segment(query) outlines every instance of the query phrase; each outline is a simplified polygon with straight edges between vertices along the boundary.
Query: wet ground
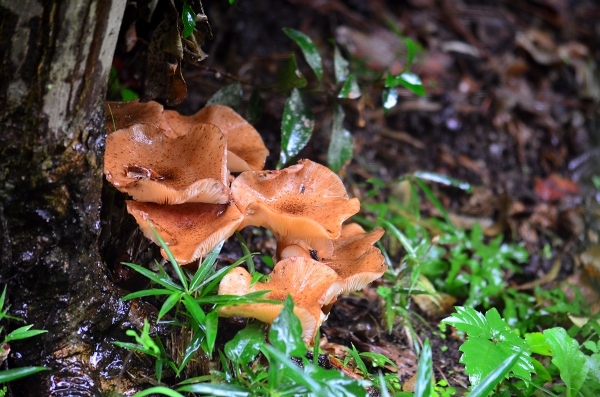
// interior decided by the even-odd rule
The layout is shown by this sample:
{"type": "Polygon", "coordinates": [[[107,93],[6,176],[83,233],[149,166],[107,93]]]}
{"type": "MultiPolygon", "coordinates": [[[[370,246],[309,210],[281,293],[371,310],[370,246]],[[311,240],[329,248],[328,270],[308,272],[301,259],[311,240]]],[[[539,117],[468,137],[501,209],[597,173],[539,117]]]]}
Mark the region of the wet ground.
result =
{"type": "MultiPolygon", "coordinates": [[[[239,110],[243,115],[252,91],[257,89],[265,103],[264,113],[256,125],[271,152],[266,168],[273,168],[278,158],[281,114],[287,95],[271,87],[290,52],[302,57],[296,46],[281,32],[284,27],[299,29],[309,35],[322,53],[330,82],[333,53],[332,38],[347,50],[346,54],[360,60],[363,91],[362,98],[344,102],[346,126],[355,140],[354,159],[342,172],[351,193],[361,197],[367,178],[378,178],[391,185],[396,178],[421,169],[457,178],[475,187],[472,195],[453,188],[435,187],[435,192],[451,214],[464,221],[466,227],[475,220],[488,223],[490,236],[505,234],[507,241],[523,241],[532,258],[519,275],[510,281],[513,285],[531,282],[546,276],[560,252],[561,268],[549,283],[581,276],[580,252],[598,243],[599,223],[597,199],[600,173],[600,118],[600,80],[597,64],[600,60],[600,7],[595,1],[487,1],[413,0],[405,2],[386,1],[238,1],[230,7],[225,1],[204,4],[214,37],[202,47],[209,57],[201,63],[184,62],[182,68],[188,91],[186,99],[176,108],[184,113],[195,113],[220,87],[240,80],[245,100],[239,110]],[[402,68],[407,51],[391,27],[423,46],[411,69],[421,77],[428,93],[424,99],[400,88],[398,106],[384,114],[381,101],[382,86],[375,75],[402,68]],[[544,248],[551,250],[548,256],[540,255],[544,248]]],[[[335,305],[323,331],[333,351],[336,344],[354,344],[359,350],[383,353],[397,362],[402,382],[414,375],[416,364],[407,331],[398,326],[390,336],[382,324],[381,303],[372,289],[362,297],[346,297],[335,305]]],[[[149,37],[145,24],[138,24],[136,40],[128,53],[125,43],[135,13],[129,7],[122,31],[122,36],[114,63],[122,84],[141,93],[149,37]]],[[[446,377],[455,387],[467,387],[467,379],[459,363],[458,340],[439,338],[436,318],[426,318],[416,326],[419,336],[432,338],[436,378],[446,377]]],[[[325,163],[328,143],[332,88],[325,83],[320,90],[305,92],[318,124],[312,139],[299,156],[325,163]]],[[[272,241],[247,234],[255,249],[269,255],[274,247],[272,241]]],[[[309,81],[309,88],[318,86],[307,65],[300,60],[300,68],[309,81]]],[[[599,256],[590,250],[583,265],[587,267],[597,266],[599,256]]],[[[236,258],[235,244],[228,244],[222,258],[236,258]]],[[[597,282],[584,275],[581,283],[597,288],[597,282]]],[[[113,267],[127,288],[128,275],[113,267]]],[[[110,262],[122,260],[117,254],[110,262]]]]}

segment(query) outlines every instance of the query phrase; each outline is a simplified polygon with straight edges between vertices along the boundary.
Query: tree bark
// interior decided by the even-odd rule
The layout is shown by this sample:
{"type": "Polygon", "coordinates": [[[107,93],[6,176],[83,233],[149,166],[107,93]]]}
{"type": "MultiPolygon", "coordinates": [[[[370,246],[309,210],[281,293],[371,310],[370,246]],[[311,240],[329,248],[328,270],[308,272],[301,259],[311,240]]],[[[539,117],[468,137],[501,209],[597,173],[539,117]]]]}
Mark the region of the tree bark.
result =
{"type": "Polygon", "coordinates": [[[20,317],[36,328],[48,330],[47,334],[11,344],[13,353],[8,361],[9,368],[32,365],[45,365],[51,370],[11,386],[13,395],[95,396],[110,390],[125,391],[120,375],[125,357],[104,338],[127,321],[129,305],[120,301],[121,294],[107,278],[98,252],[104,135],[103,110],[105,89],[126,0],[0,0],[0,282],[7,286],[11,314],[20,317]]]}

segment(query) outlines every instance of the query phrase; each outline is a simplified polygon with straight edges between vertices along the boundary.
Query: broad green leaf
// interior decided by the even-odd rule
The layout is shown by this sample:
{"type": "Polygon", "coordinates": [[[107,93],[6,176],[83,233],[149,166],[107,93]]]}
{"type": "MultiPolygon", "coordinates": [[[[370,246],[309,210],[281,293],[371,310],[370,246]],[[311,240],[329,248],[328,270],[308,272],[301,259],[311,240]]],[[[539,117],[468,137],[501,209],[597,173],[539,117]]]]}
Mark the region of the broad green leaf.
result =
{"type": "Polygon", "coordinates": [[[361,95],[361,91],[355,74],[350,74],[344,83],[339,93],[338,94],[338,98],[353,99],[358,99],[361,95]]]}
{"type": "Polygon", "coordinates": [[[294,54],[291,54],[282,69],[279,69],[275,84],[276,87],[282,91],[289,91],[295,88],[302,88],[307,85],[307,81],[303,74],[300,71],[297,64],[296,59],[294,54]]]}
{"type": "Polygon", "coordinates": [[[192,8],[188,4],[184,3],[181,18],[182,16],[183,28],[183,37],[188,38],[192,33],[196,25],[196,17],[194,12],[192,8]]]}
{"type": "Polygon", "coordinates": [[[539,332],[532,332],[534,333],[529,333],[525,335],[525,340],[531,349],[532,353],[548,356],[552,355],[551,349],[547,342],[545,337],[543,333],[539,332]]]}
{"type": "Polygon", "coordinates": [[[413,93],[419,96],[425,96],[425,91],[421,80],[415,73],[405,72],[397,75],[387,74],[385,81],[385,87],[390,87],[388,88],[396,87],[400,85],[406,88],[413,93]]]}
{"type": "Polygon", "coordinates": [[[343,83],[347,78],[349,74],[349,63],[343,56],[340,51],[338,46],[334,44],[334,71],[337,84],[338,83],[343,83]]]}
{"type": "Polygon", "coordinates": [[[121,97],[122,101],[127,102],[132,101],[139,98],[139,94],[136,92],[128,88],[123,87],[120,90],[121,97]]]}
{"type": "Polygon", "coordinates": [[[29,338],[49,331],[44,330],[33,330],[29,329],[34,325],[26,325],[15,330],[10,333],[5,337],[4,342],[7,342],[29,338]]]}
{"type": "Polygon", "coordinates": [[[293,311],[294,304],[289,294],[284,303],[284,307],[272,324],[269,333],[269,341],[287,357],[293,356],[300,357],[304,356],[306,352],[306,347],[302,338],[302,327],[300,321],[293,311]]]}
{"type": "Polygon", "coordinates": [[[515,365],[519,358],[519,354],[513,354],[508,357],[498,366],[484,379],[476,386],[472,390],[469,394],[469,397],[485,397],[489,395],[499,382],[503,380],[503,379],[513,366],[515,365]]]}
{"type": "Polygon", "coordinates": [[[264,112],[266,104],[260,94],[258,90],[254,89],[252,92],[248,102],[246,113],[246,118],[249,123],[254,125],[260,120],[264,112]]]}
{"type": "Polygon", "coordinates": [[[39,372],[49,370],[49,368],[41,367],[23,367],[19,368],[14,368],[6,370],[0,370],[0,384],[9,382],[28,376],[32,375],[39,372]]]}
{"type": "Polygon", "coordinates": [[[187,385],[177,388],[178,391],[194,393],[199,393],[203,395],[221,397],[243,397],[250,396],[251,392],[241,387],[235,385],[225,384],[199,383],[195,384],[187,385]]]}
{"type": "Polygon", "coordinates": [[[430,340],[426,339],[423,346],[418,364],[417,377],[414,395],[416,397],[430,397],[432,392],[432,353],[429,341],[430,340]]]}
{"type": "Polygon", "coordinates": [[[207,101],[206,106],[216,104],[220,104],[228,106],[237,111],[241,105],[242,102],[243,92],[241,84],[238,81],[223,87],[219,90],[207,101]]]}
{"type": "Polygon", "coordinates": [[[384,108],[385,113],[386,112],[393,108],[398,102],[398,93],[395,87],[387,87],[383,89],[382,94],[382,104],[384,108]]]}
{"type": "Polygon", "coordinates": [[[512,371],[515,374],[529,380],[534,369],[531,361],[529,347],[522,338],[512,332],[495,308],[489,310],[485,316],[469,307],[456,307],[457,312],[450,317],[443,320],[444,323],[452,325],[459,330],[467,333],[468,339],[461,346],[459,350],[463,352],[460,361],[466,365],[465,371],[468,375],[472,385],[476,386],[506,360],[513,353],[521,353],[512,371]]]}
{"type": "Polygon", "coordinates": [[[587,378],[583,386],[588,386],[595,389],[596,391],[600,391],[600,354],[597,353],[590,356],[586,356],[586,368],[588,369],[587,374],[587,378]]]}
{"type": "Polygon", "coordinates": [[[312,134],[315,125],[314,116],[311,110],[305,102],[299,90],[294,88],[290,96],[287,100],[285,106],[282,119],[282,134],[280,159],[278,164],[278,168],[289,163],[293,157],[297,155],[307,144],[312,134]]]}
{"type": "Polygon", "coordinates": [[[225,348],[224,350],[227,357],[234,362],[239,364],[251,362],[259,352],[260,346],[264,343],[265,337],[265,331],[263,325],[258,322],[253,322],[236,334],[234,338],[225,344],[225,348]]]}
{"type": "Polygon", "coordinates": [[[337,173],[347,162],[351,160],[353,153],[353,141],[350,132],[343,128],[343,123],[345,115],[342,106],[337,103],[334,106],[332,121],[332,129],[331,140],[327,154],[327,161],[330,168],[337,173]]]}
{"type": "Polygon", "coordinates": [[[564,382],[567,388],[567,397],[576,396],[585,381],[589,369],[586,365],[586,357],[579,349],[579,345],[577,341],[569,336],[564,328],[550,328],[543,331],[547,342],[552,351],[552,363],[559,369],[561,378],[564,382]]]}
{"type": "Polygon", "coordinates": [[[322,61],[320,55],[311,39],[305,34],[299,31],[292,29],[288,28],[284,28],[283,30],[285,34],[297,43],[301,49],[304,56],[307,62],[314,72],[319,82],[321,81],[323,74],[323,70],[322,61]]]}

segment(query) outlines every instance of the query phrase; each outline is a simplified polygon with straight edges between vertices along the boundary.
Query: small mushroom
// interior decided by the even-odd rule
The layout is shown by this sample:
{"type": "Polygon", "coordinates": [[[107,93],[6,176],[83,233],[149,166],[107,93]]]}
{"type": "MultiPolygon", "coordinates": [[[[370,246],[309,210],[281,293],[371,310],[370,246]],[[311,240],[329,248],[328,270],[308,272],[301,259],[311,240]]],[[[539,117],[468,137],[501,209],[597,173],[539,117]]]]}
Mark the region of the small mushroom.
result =
{"type": "Polygon", "coordinates": [[[107,136],[106,143],[104,172],[108,181],[121,191],[130,194],[136,201],[153,202],[164,204],[177,204],[185,202],[226,203],[230,201],[228,186],[225,151],[226,145],[225,138],[218,128],[209,124],[196,125],[186,135],[175,138],[167,137],[161,128],[148,124],[136,124],[127,128],[119,130],[107,136]]]}
{"type": "Polygon", "coordinates": [[[129,127],[135,124],[150,124],[159,127],[164,127],[165,123],[163,119],[163,107],[159,102],[151,101],[142,103],[137,100],[126,102],[107,102],[105,109],[105,124],[108,131],[112,132],[129,127]]]}
{"type": "Polygon", "coordinates": [[[179,135],[186,134],[191,127],[202,123],[214,124],[220,129],[227,139],[227,167],[232,172],[238,172],[254,170],[262,170],[269,152],[265,146],[261,137],[254,127],[232,109],[223,105],[212,105],[204,108],[192,116],[184,116],[174,111],[166,110],[164,114],[165,121],[170,125],[174,134],[179,135]]]}
{"type": "Polygon", "coordinates": [[[277,171],[248,171],[241,174],[232,182],[231,189],[234,201],[245,217],[239,229],[249,225],[268,227],[279,238],[293,235],[297,238],[338,238],[342,224],[346,219],[359,211],[360,204],[357,198],[349,199],[344,186],[339,177],[326,167],[308,160],[301,160],[299,164],[277,171]]]}
{"type": "Polygon", "coordinates": [[[278,240],[277,251],[281,260],[291,257],[296,256],[317,260],[330,267],[337,273],[340,279],[338,283],[342,293],[360,290],[383,274],[387,268],[384,258],[379,249],[372,246],[384,233],[383,229],[378,228],[369,233],[365,232],[361,226],[355,223],[343,226],[340,236],[335,240],[325,239],[293,239],[287,238],[278,240]]]}
{"type": "MultiPolygon", "coordinates": [[[[297,257],[293,257],[277,263],[271,274],[268,282],[251,284],[252,278],[245,269],[238,267],[229,272],[222,280],[218,290],[219,295],[244,295],[252,292],[263,291],[271,291],[264,295],[265,299],[284,301],[287,295],[291,295],[294,305],[294,312],[300,320],[302,325],[302,336],[306,343],[311,343],[317,329],[326,317],[321,309],[332,302],[339,293],[338,286],[333,286],[338,277],[332,269],[316,261],[309,259],[297,257]]],[[[225,317],[238,316],[255,318],[267,323],[272,323],[283,308],[283,304],[261,303],[254,303],[221,307],[219,314],[225,317]]]]}
{"type": "MultiPolygon", "coordinates": [[[[159,244],[148,223],[150,221],[158,233],[168,246],[173,255],[179,264],[186,264],[206,255],[219,243],[232,235],[235,231],[243,217],[235,205],[223,204],[187,203],[176,205],[163,205],[152,203],[145,203],[134,201],[126,201],[128,212],[133,215],[145,236],[157,244],[159,244]]],[[[167,258],[166,252],[161,249],[162,256],[167,258]]]]}

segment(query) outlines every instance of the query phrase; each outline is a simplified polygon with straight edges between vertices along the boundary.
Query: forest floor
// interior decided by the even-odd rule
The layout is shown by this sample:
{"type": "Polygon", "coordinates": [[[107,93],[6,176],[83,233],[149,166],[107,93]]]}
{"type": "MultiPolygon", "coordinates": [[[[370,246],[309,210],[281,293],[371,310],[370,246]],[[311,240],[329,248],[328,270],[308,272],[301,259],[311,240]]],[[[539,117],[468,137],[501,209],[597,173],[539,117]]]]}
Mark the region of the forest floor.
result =
{"type": "MultiPolygon", "coordinates": [[[[308,85],[304,92],[316,118],[315,133],[297,157],[327,163],[332,88],[325,83],[320,86],[294,43],[283,33],[282,28],[296,28],[312,38],[324,59],[326,75],[332,76],[333,39],[356,61],[350,65],[360,71],[361,98],[342,101],[346,116],[344,125],[354,139],[353,160],[340,172],[351,196],[361,198],[364,220],[375,220],[377,204],[407,201],[401,178],[421,170],[461,181],[471,186],[468,190],[450,180],[428,184],[457,229],[469,231],[479,223],[486,243],[499,237],[507,247],[523,246],[529,255],[526,261],[502,272],[502,286],[534,296],[533,311],[544,308],[543,291],[566,290],[565,281],[576,286],[590,306],[592,314],[599,311],[600,237],[600,81],[597,64],[600,60],[600,7],[592,0],[572,2],[545,0],[487,2],[483,1],[411,0],[406,2],[293,0],[274,2],[237,0],[232,6],[223,1],[204,5],[215,38],[202,47],[210,57],[198,64],[184,63],[183,74],[188,90],[186,99],[175,109],[188,114],[198,111],[219,88],[236,81],[243,82],[244,100],[239,110],[243,114],[252,91],[257,89],[266,104],[262,117],[255,125],[271,152],[266,169],[273,169],[278,159],[281,117],[287,95],[272,87],[289,54],[295,53],[308,85]],[[398,104],[387,112],[383,111],[381,74],[402,72],[407,49],[394,30],[422,45],[410,70],[420,76],[427,94],[423,98],[399,87],[398,104]]],[[[437,324],[453,312],[452,304],[431,311],[425,302],[408,299],[410,316],[396,319],[389,334],[385,306],[376,288],[390,284],[389,276],[358,294],[339,299],[322,329],[322,349],[340,358],[340,345],[353,345],[360,351],[380,353],[394,361],[402,383],[415,375],[418,356],[413,347],[428,337],[432,342],[434,376],[458,388],[468,388],[469,380],[460,361],[462,339],[448,330],[441,332],[437,324]]],[[[138,42],[129,53],[122,38],[114,63],[121,84],[139,92],[143,84],[143,60],[147,43],[138,27],[138,42]]],[[[457,305],[478,301],[469,289],[444,289],[444,274],[425,268],[421,271],[438,290],[453,295],[457,305]]],[[[382,242],[399,277],[405,251],[387,234],[382,242]]],[[[246,233],[253,251],[272,256],[274,244],[265,235],[246,233]]],[[[421,193],[418,219],[441,218],[440,210],[421,193]]],[[[475,308],[506,310],[506,298],[491,296],[475,308]]],[[[242,255],[235,243],[226,244],[223,258],[242,255]]],[[[125,39],[129,21],[126,17],[122,30],[125,39]]]]}

